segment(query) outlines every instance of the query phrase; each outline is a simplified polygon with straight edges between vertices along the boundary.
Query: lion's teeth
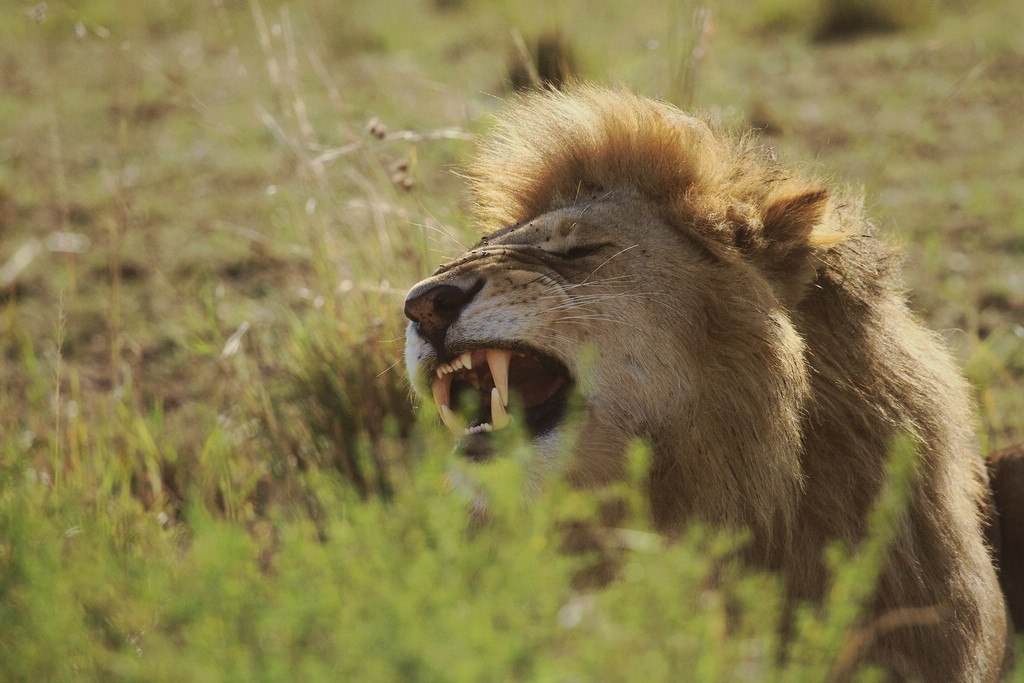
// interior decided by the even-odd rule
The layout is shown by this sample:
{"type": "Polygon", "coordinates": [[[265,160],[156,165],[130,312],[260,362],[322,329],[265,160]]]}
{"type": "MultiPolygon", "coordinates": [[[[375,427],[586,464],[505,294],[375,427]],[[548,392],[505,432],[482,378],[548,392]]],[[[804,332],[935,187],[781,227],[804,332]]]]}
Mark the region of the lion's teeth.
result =
{"type": "Polygon", "coordinates": [[[450,401],[450,389],[453,378],[451,375],[440,376],[432,382],[432,390],[434,401],[437,407],[449,405],[450,401]]]}
{"type": "MultiPolygon", "coordinates": [[[[485,357],[493,380],[493,385],[490,394],[491,422],[469,427],[463,418],[453,412],[450,406],[451,396],[451,388],[456,372],[461,369],[472,370],[473,366],[472,352],[465,352],[450,363],[440,366],[435,370],[436,377],[431,386],[434,401],[438,408],[442,421],[454,435],[460,436],[500,429],[508,425],[510,421],[506,408],[509,400],[509,368],[512,355],[510,351],[492,349],[486,351],[485,357]]],[[[474,375],[468,375],[470,382],[479,388],[474,375]]]]}
{"type": "Polygon", "coordinates": [[[442,404],[440,408],[441,419],[451,432],[456,436],[462,436],[466,431],[468,426],[466,422],[456,414],[446,405],[442,404]]]}
{"type": "Polygon", "coordinates": [[[473,366],[472,363],[472,352],[466,352],[455,359],[450,363],[437,367],[435,373],[439,378],[455,372],[460,369],[471,370],[473,366]]]}
{"type": "Polygon", "coordinates": [[[507,407],[509,398],[508,378],[509,374],[509,366],[512,354],[511,352],[502,350],[491,349],[486,352],[486,358],[495,386],[499,393],[502,405],[507,407]]]}
{"type": "Polygon", "coordinates": [[[491,391],[490,403],[491,415],[491,424],[494,429],[501,429],[508,425],[509,421],[509,417],[502,402],[498,388],[494,387],[491,391]]]}

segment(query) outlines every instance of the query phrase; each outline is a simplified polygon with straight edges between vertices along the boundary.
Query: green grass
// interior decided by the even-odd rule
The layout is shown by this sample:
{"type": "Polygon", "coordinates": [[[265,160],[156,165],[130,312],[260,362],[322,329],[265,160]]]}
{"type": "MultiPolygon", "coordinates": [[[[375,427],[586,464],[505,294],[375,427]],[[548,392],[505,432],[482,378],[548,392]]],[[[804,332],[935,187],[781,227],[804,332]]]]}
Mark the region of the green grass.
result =
{"type": "MultiPolygon", "coordinates": [[[[615,533],[632,550],[614,552],[623,578],[598,592],[574,589],[574,576],[609,557],[561,552],[564,524],[596,517],[599,504],[592,495],[565,491],[556,485],[527,510],[519,498],[521,468],[511,459],[472,472],[477,492],[491,502],[487,526],[478,528],[466,515],[467,498],[458,490],[445,492],[444,460],[419,468],[413,480],[400,479],[390,499],[361,499],[335,476],[308,474],[301,496],[316,503],[316,512],[253,514],[243,508],[216,512],[198,495],[190,496],[177,523],[149,513],[129,491],[86,490],[50,483],[37,471],[9,477],[0,496],[0,529],[4,531],[0,653],[8,680],[495,680],[637,680],[666,680],[690,671],[701,680],[821,680],[847,664],[851,626],[860,614],[856,604],[870,588],[903,484],[877,513],[882,541],[852,558],[836,551],[836,601],[800,613],[791,660],[781,669],[777,665],[781,592],[776,580],[741,569],[735,554],[741,543],[697,528],[667,548],[632,514],[615,533]]],[[[231,469],[212,446],[203,466],[227,477],[231,469]]],[[[636,508],[635,486],[616,493],[636,508]]],[[[642,476],[644,457],[638,452],[636,474],[642,476]]]]}
{"type": "MultiPolygon", "coordinates": [[[[650,535],[634,490],[577,494],[552,486],[527,513],[508,500],[484,528],[472,525],[465,491],[445,488],[449,443],[429,414],[417,417],[404,375],[402,299],[411,285],[477,237],[465,216],[459,167],[503,95],[513,28],[527,38],[556,29],[572,44],[583,76],[703,108],[734,128],[767,122],[766,144],[840,182],[861,187],[880,230],[908,247],[907,281],[922,317],[948,337],[976,388],[982,443],[989,449],[1024,441],[1024,213],[1019,198],[1024,9],[1006,0],[965,7],[922,2],[891,20],[893,31],[842,41],[817,42],[824,15],[818,3],[656,3],[635,11],[624,4],[432,2],[428,1],[251,3],[89,0],[40,6],[10,2],[0,9],[0,674],[4,680],[324,680],[658,679],[696,671],[702,680],[820,680],[855,652],[855,587],[873,572],[870,546],[838,579],[834,603],[803,613],[789,669],[777,669],[779,592],[772,578],[748,574],[731,559],[738,542],[697,529],[667,548],[650,535]],[[578,556],[559,551],[566,526],[588,528],[612,496],[630,500],[626,544],[598,523],[598,548],[578,556]],[[595,591],[585,578],[612,565],[621,579],[595,591]]],[[[516,469],[502,465],[473,474],[498,502],[514,495],[516,469]]]]}

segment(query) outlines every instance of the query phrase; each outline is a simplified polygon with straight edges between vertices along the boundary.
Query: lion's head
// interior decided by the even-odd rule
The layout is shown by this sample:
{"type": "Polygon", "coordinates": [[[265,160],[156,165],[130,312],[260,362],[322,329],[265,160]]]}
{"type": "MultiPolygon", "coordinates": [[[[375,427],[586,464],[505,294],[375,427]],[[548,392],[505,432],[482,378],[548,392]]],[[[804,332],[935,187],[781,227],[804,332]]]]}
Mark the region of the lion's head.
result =
{"type": "Polygon", "coordinates": [[[433,399],[443,419],[473,455],[486,451],[487,432],[508,422],[506,404],[518,410],[540,453],[555,457],[573,389],[585,401],[568,473],[578,483],[598,482],[622,475],[625,445],[640,436],[653,442],[657,476],[651,480],[657,520],[664,525],[691,515],[769,528],[791,518],[802,476],[799,461],[801,407],[809,390],[802,345],[789,314],[816,273],[817,253],[840,241],[844,230],[827,194],[820,186],[791,177],[750,144],[717,136],[707,124],[670,107],[626,93],[576,87],[570,94],[548,93],[528,98],[507,112],[473,167],[479,220],[492,231],[468,252],[414,287],[408,297],[407,365],[418,392],[433,399]],[[469,394],[476,413],[461,413],[458,406],[469,394]]]}

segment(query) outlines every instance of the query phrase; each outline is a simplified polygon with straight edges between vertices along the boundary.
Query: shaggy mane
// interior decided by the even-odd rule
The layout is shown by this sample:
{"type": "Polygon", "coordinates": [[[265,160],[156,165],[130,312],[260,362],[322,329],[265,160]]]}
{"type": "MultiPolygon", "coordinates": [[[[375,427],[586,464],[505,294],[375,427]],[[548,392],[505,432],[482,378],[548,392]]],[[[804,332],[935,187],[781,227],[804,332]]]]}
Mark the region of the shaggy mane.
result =
{"type": "MultiPolygon", "coordinates": [[[[734,246],[765,241],[764,224],[770,220],[774,206],[792,204],[803,198],[828,199],[822,184],[792,176],[747,137],[734,139],[715,131],[706,121],[686,114],[669,104],[644,98],[624,90],[607,90],[577,83],[562,90],[530,94],[512,103],[497,119],[496,125],[469,167],[476,219],[488,231],[526,221],[554,209],[571,205],[596,193],[625,189],[639,192],[666,210],[668,219],[678,227],[690,225],[697,235],[734,246]]],[[[828,246],[840,240],[844,232],[830,202],[823,202],[812,230],[800,237],[810,246],[828,246]]]]}

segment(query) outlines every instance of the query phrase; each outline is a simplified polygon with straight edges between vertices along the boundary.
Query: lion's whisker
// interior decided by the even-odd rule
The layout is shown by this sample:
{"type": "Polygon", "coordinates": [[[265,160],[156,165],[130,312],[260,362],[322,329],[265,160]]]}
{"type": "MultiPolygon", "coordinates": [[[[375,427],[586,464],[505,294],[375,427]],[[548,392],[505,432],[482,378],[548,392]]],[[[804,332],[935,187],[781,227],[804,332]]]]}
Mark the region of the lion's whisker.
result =
{"type": "Polygon", "coordinates": [[[638,279],[637,275],[629,274],[622,274],[624,275],[613,276],[592,280],[585,281],[565,286],[564,289],[572,289],[582,287],[589,286],[618,281],[634,281],[638,279]]]}
{"type": "Polygon", "coordinates": [[[565,316],[559,318],[554,322],[585,321],[591,321],[612,322],[622,324],[630,324],[626,321],[598,314],[591,314],[593,315],[565,316]]]}
{"type": "MultiPolygon", "coordinates": [[[[619,300],[633,300],[638,299],[645,300],[655,296],[654,294],[638,291],[630,291],[626,292],[582,295],[570,295],[570,298],[559,304],[553,307],[553,310],[585,304],[614,301],[619,300]]],[[[538,300],[547,298],[562,299],[560,295],[547,295],[538,297],[538,300]]]]}
{"type": "Polygon", "coordinates": [[[431,225],[426,222],[414,222],[411,224],[422,229],[428,230],[441,235],[448,241],[453,242],[465,251],[469,248],[465,243],[443,227],[443,225],[439,221],[437,226],[431,225]]]}
{"type": "Polygon", "coordinates": [[[609,257],[603,262],[594,269],[584,280],[585,282],[596,273],[599,269],[603,267],[612,260],[622,254],[626,252],[639,246],[638,244],[634,244],[634,245],[624,248],[609,257]]]}

